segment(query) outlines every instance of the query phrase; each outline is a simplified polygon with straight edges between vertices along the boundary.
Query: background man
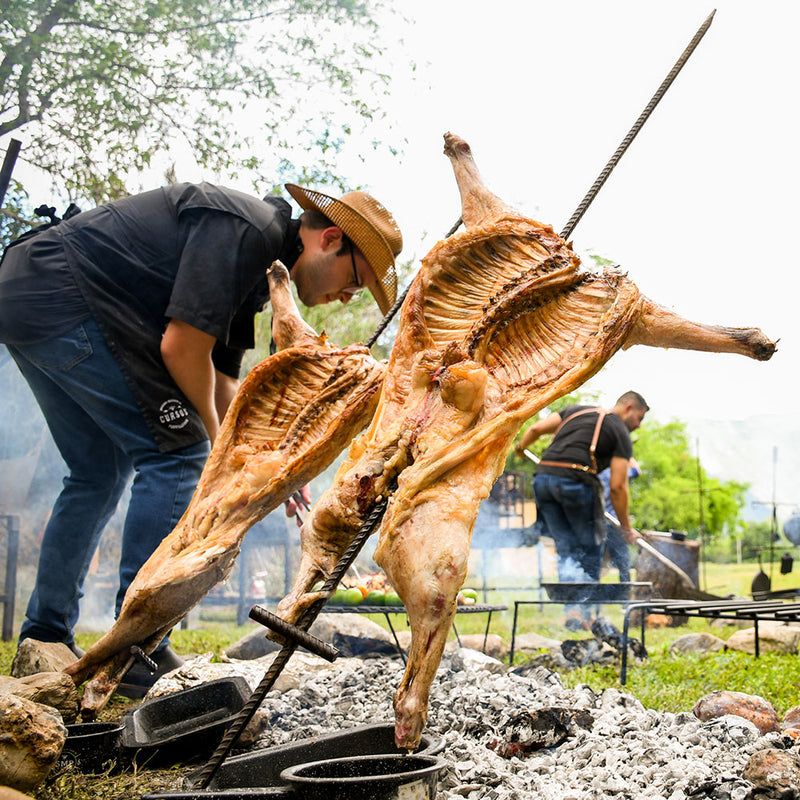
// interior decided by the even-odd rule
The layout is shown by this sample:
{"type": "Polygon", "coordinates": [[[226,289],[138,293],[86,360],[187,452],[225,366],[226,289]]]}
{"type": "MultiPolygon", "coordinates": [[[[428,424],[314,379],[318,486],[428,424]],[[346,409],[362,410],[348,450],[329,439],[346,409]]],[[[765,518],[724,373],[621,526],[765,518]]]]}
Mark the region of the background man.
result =
{"type": "MultiPolygon", "coordinates": [[[[544,452],[536,471],[533,486],[537,510],[549,535],[553,537],[557,551],[559,580],[573,582],[599,582],[605,529],[603,489],[596,474],[610,466],[610,495],[625,541],[633,545],[639,536],[631,527],[628,512],[628,463],[632,455],[631,433],[640,426],[648,407],[641,394],[630,391],[621,396],[610,411],[592,406],[573,405],[534,423],[523,435],[516,448],[520,453],[542,435],[554,433],[553,441],[544,452]]],[[[568,629],[589,628],[590,607],[570,605],[566,607],[568,629]]]]}
{"type": "MultiPolygon", "coordinates": [[[[291,184],[285,187],[305,211],[296,221],[287,200],[276,197],[257,198],[215,185],[183,183],[128,197],[79,214],[9,245],[0,264],[0,336],[31,388],[69,471],[43,535],[36,582],[19,638],[65,643],[77,653],[73,631],[90,559],[131,475],[133,482],[122,538],[117,613],[129,583],[161,540],[178,522],[190,499],[226,409],[235,392],[244,349],[254,347],[254,316],[270,299],[265,271],[275,258],[287,265],[301,300],[309,306],[339,300],[344,303],[365,286],[385,313],[396,296],[395,258],[402,248],[402,236],[391,214],[369,194],[351,191],[338,199],[291,184]]],[[[155,677],[136,664],[126,678],[131,695],[142,694],[157,676],[182,663],[165,643],[153,656],[160,667],[155,677]]]]}

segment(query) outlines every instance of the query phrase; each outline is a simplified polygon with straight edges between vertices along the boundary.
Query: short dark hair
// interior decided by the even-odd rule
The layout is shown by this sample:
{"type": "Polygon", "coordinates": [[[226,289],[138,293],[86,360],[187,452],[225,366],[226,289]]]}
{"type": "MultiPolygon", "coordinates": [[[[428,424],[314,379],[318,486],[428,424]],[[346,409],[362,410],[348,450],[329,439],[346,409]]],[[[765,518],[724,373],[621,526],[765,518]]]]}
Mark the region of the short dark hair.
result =
{"type": "Polygon", "coordinates": [[[632,404],[639,409],[643,409],[644,411],[648,411],[649,407],[642,395],[635,391],[629,390],[620,396],[617,401],[617,404],[622,405],[632,404]]]}
{"type": "MultiPolygon", "coordinates": [[[[329,227],[337,227],[341,230],[340,226],[333,222],[324,214],[316,209],[309,209],[302,212],[299,218],[302,225],[312,230],[323,230],[329,227]]],[[[342,230],[342,240],[340,248],[335,255],[339,256],[349,253],[351,247],[356,251],[360,252],[349,237],[342,230]]]]}
{"type": "Polygon", "coordinates": [[[314,230],[321,230],[332,226],[337,227],[325,214],[315,209],[309,209],[302,212],[299,218],[304,226],[314,230]]]}

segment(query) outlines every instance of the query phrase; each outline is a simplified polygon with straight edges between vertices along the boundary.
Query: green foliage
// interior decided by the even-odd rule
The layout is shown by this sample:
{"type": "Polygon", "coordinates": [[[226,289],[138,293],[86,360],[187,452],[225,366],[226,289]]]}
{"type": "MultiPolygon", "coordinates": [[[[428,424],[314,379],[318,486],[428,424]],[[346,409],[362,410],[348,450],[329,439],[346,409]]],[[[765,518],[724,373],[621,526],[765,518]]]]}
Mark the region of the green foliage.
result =
{"type": "Polygon", "coordinates": [[[631,506],[635,526],[641,529],[665,531],[675,529],[698,535],[702,523],[709,538],[717,536],[726,528],[736,530],[739,524],[738,517],[743,506],[746,485],[733,481],[721,481],[708,477],[696,458],[690,454],[689,442],[684,423],[674,421],[664,424],[646,419],[636,436],[634,454],[642,469],[642,475],[631,483],[631,506]]]}
{"type": "MultiPolygon", "coordinates": [[[[647,642],[650,658],[646,663],[631,665],[624,690],[638,698],[645,707],[674,713],[691,711],[693,705],[702,697],[714,691],[731,690],[760,696],[770,701],[780,715],[797,704],[797,689],[800,684],[800,663],[796,656],[769,652],[760,654],[756,668],[753,655],[738,651],[723,651],[699,655],[683,654],[670,654],[667,645],[653,647],[647,642]]],[[[582,684],[589,684],[595,692],[608,688],[619,688],[619,666],[577,668],[562,676],[566,686],[573,687],[582,684]]],[[[671,638],[689,631],[681,630],[677,634],[673,632],[671,638]]],[[[702,630],[706,630],[707,624],[702,622],[702,630]]]]}
{"type": "Polygon", "coordinates": [[[28,195],[20,183],[12,178],[5,196],[2,209],[0,213],[0,250],[4,249],[10,241],[16,238],[40,221],[33,220],[34,214],[29,210],[28,195]]]}
{"type": "Polygon", "coordinates": [[[232,175],[240,169],[255,171],[254,182],[271,184],[286,174],[294,179],[313,169],[315,178],[327,178],[354,125],[377,126],[381,98],[390,80],[377,66],[382,50],[376,21],[384,3],[365,0],[301,0],[279,4],[269,0],[118,0],[112,4],[83,0],[5,0],[0,31],[0,136],[23,129],[27,140],[21,156],[64,183],[67,190],[98,202],[125,194],[129,174],[152,166],[160,154],[188,150],[202,167],[232,175]]]}
{"type": "MultiPolygon", "coordinates": [[[[772,525],[770,521],[757,522],[749,521],[739,525],[737,530],[712,542],[706,549],[706,556],[709,560],[721,563],[736,561],[740,558],[746,561],[755,562],[760,556],[766,569],[768,557],[763,551],[769,548],[772,535],[772,525]]],[[[778,555],[786,548],[786,541],[775,544],[773,556],[778,555]]]]}

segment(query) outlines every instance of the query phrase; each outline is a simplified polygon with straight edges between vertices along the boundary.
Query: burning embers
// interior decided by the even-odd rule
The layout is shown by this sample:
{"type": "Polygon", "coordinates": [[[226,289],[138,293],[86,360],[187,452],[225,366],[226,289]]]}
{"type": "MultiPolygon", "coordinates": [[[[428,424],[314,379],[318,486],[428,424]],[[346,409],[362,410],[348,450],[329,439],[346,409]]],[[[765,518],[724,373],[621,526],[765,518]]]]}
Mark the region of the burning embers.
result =
{"type": "Polygon", "coordinates": [[[549,707],[527,711],[522,711],[506,721],[502,730],[498,732],[499,738],[493,739],[486,745],[493,751],[506,758],[524,755],[545,748],[556,747],[575,732],[576,728],[591,730],[593,725],[593,717],[589,712],[560,707],[549,707]]]}

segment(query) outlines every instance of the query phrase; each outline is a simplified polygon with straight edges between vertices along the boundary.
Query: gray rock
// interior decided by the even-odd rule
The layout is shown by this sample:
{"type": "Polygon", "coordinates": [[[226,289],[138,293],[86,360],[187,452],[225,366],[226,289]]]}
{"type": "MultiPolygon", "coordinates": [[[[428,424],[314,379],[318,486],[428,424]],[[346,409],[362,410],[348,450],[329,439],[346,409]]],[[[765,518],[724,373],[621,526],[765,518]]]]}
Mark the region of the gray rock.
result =
{"type": "MultiPolygon", "coordinates": [[[[389,632],[376,623],[357,613],[333,613],[320,615],[308,631],[319,639],[336,647],[343,657],[382,655],[391,655],[397,653],[394,641],[389,632]]],[[[228,648],[225,654],[228,658],[245,660],[261,658],[280,649],[281,645],[266,638],[267,628],[259,628],[239,640],[228,648]]]]}
{"type": "Polygon", "coordinates": [[[19,697],[57,709],[66,723],[72,723],[77,717],[80,699],[78,691],[72,679],[63,672],[42,672],[20,678],[0,676],[0,694],[9,694],[19,697]]]}
{"type": "Polygon", "coordinates": [[[703,632],[686,634],[675,639],[671,644],[669,649],[670,653],[677,654],[701,654],[720,651],[725,649],[725,641],[711,634],[703,632]]]}
{"type": "Polygon", "coordinates": [[[515,652],[530,654],[542,651],[560,655],[561,651],[561,641],[531,632],[518,635],[515,638],[515,652]]]}
{"type": "Polygon", "coordinates": [[[781,730],[787,730],[800,729],[800,706],[794,706],[787,710],[783,717],[781,724],[781,730]]]}
{"type": "MultiPolygon", "coordinates": [[[[800,627],[778,624],[760,623],[759,628],[759,648],[761,652],[776,652],[790,654],[797,654],[800,643],[800,627]]],[[[729,649],[755,654],[755,628],[751,627],[746,629],[737,631],[729,637],[726,644],[729,649]]]]}
{"type": "Polygon", "coordinates": [[[259,626],[252,631],[227,648],[224,655],[229,659],[248,660],[257,659],[280,649],[281,645],[267,638],[267,629],[259,626]]]}
{"type": "Polygon", "coordinates": [[[11,667],[11,676],[19,678],[43,672],[59,672],[76,661],[76,657],[70,648],[62,643],[42,642],[32,639],[24,639],[19,645],[11,667]]]}
{"type": "Polygon", "coordinates": [[[505,644],[500,636],[496,634],[490,634],[485,637],[484,634],[463,634],[459,636],[461,644],[456,640],[449,641],[445,648],[447,652],[451,652],[463,647],[482,652],[495,659],[501,660],[508,654],[508,648],[505,644]],[[484,638],[485,640],[485,650],[484,647],[484,638]]]}
{"type": "Polygon", "coordinates": [[[505,672],[505,667],[501,661],[474,649],[464,647],[456,650],[450,655],[449,660],[450,667],[455,670],[483,669],[494,673],[505,672]]]}
{"type": "Polygon", "coordinates": [[[67,731],[58,712],[51,708],[22,698],[7,694],[0,697],[0,784],[24,792],[32,791],[42,783],[58,759],[67,737],[67,731]]]}

